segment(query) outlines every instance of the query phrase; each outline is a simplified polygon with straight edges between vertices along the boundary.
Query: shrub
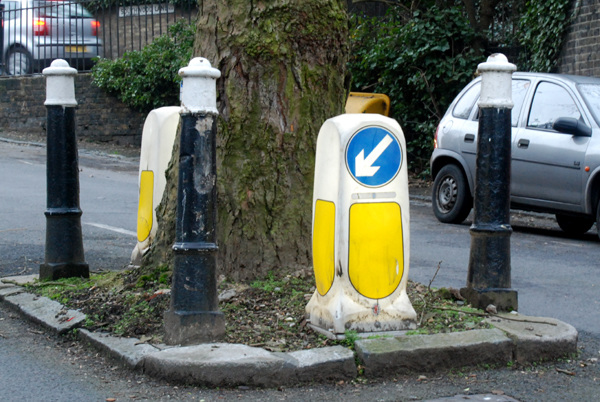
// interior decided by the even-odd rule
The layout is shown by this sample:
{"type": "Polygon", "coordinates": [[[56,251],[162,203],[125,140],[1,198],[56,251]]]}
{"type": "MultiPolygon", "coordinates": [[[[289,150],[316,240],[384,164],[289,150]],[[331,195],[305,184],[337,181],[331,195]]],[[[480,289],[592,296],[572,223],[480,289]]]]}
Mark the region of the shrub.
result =
{"type": "Polygon", "coordinates": [[[195,23],[190,24],[183,20],[169,27],[168,33],[159,37],[139,51],[130,51],[125,53],[123,57],[115,60],[101,59],[92,69],[93,84],[116,96],[124,103],[132,108],[143,112],[147,112],[158,107],[170,105],[179,105],[179,83],[181,79],[178,74],[178,70],[188,64],[192,54],[195,32],[195,23]]]}
{"type": "Polygon", "coordinates": [[[435,126],[456,94],[472,79],[481,55],[471,46],[475,41],[475,33],[458,5],[450,8],[432,7],[426,11],[415,11],[409,21],[403,21],[399,14],[390,13],[383,19],[366,19],[353,16],[352,55],[349,66],[352,74],[352,90],[356,91],[385,93],[391,98],[391,114],[402,126],[407,142],[408,162],[411,169],[419,172],[425,170],[431,151],[435,126]]]}

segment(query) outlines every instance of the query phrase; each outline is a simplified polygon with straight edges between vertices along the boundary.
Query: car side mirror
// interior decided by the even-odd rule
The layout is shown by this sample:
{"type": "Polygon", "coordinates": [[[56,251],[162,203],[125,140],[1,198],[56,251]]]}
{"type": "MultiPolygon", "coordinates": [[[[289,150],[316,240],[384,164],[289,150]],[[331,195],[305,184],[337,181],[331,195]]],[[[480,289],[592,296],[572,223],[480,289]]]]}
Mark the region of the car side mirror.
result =
{"type": "Polygon", "coordinates": [[[553,129],[559,132],[574,135],[574,136],[591,137],[592,129],[579,119],[568,117],[561,117],[557,118],[553,124],[553,129]]]}

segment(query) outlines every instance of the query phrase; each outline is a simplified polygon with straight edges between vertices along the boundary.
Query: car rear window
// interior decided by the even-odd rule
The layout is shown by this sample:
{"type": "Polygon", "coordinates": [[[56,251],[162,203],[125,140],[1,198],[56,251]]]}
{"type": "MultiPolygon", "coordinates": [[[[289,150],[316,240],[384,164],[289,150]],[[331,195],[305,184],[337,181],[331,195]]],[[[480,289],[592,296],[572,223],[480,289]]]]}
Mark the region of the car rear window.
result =
{"type": "Polygon", "coordinates": [[[62,1],[54,1],[38,1],[34,2],[35,7],[40,7],[40,16],[60,18],[93,18],[91,14],[87,10],[77,3],[62,1]]]}
{"type": "Polygon", "coordinates": [[[471,113],[471,111],[475,103],[479,96],[481,84],[481,82],[479,82],[474,85],[465,93],[462,96],[456,104],[453,110],[453,116],[457,118],[468,119],[471,113]]]}

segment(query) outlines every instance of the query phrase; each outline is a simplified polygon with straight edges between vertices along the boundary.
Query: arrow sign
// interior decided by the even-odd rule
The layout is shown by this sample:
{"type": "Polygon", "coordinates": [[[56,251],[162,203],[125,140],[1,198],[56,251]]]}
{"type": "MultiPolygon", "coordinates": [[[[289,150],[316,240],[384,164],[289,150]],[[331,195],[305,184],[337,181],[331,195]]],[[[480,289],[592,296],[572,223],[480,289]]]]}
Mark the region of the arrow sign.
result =
{"type": "Polygon", "coordinates": [[[356,156],[355,161],[355,177],[370,177],[374,175],[379,170],[380,166],[372,166],[373,164],[381,155],[393,141],[390,135],[386,135],[379,143],[369,154],[366,159],[364,156],[364,149],[356,156]]]}
{"type": "Polygon", "coordinates": [[[402,158],[402,152],[396,136],[386,129],[375,126],[364,127],[351,136],[346,149],[346,164],[349,171],[353,178],[361,184],[370,187],[380,187],[390,182],[396,176],[400,169],[402,158]]]}

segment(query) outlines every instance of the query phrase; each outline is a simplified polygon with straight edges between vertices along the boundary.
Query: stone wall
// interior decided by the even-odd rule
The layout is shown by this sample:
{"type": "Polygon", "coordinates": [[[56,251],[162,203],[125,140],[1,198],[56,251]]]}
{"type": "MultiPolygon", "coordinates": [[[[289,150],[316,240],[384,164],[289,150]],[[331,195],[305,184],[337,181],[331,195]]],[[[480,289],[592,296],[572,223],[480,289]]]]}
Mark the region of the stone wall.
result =
{"type": "MultiPolygon", "coordinates": [[[[122,145],[130,145],[139,146],[141,142],[141,136],[145,115],[128,109],[124,104],[95,86],[91,85],[91,75],[81,73],[76,76],[75,83],[75,91],[78,104],[76,112],[76,133],[78,137],[101,142],[107,142],[122,145]]],[[[46,118],[45,97],[45,76],[33,76],[31,77],[14,77],[0,79],[0,131],[10,131],[34,134],[45,135],[46,118]]]]}
{"type": "Polygon", "coordinates": [[[600,0],[577,0],[573,2],[573,11],[574,20],[566,35],[561,55],[558,62],[558,70],[560,73],[581,75],[588,76],[600,76],[600,0]]]}

